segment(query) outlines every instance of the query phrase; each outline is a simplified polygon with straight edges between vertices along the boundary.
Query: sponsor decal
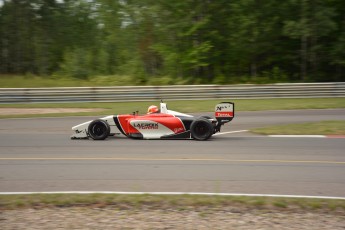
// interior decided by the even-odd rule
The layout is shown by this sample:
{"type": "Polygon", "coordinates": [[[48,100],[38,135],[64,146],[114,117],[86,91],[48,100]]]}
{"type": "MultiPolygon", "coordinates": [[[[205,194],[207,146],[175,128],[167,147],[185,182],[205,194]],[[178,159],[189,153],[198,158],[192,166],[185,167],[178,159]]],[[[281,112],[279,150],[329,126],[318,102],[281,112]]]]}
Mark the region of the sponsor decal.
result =
{"type": "Polygon", "coordinates": [[[183,132],[184,130],[184,128],[175,128],[174,130],[174,134],[175,133],[183,132]]]}
{"type": "Polygon", "coordinates": [[[227,108],[223,106],[217,106],[216,111],[222,111],[223,108],[227,108]]]}
{"type": "Polygon", "coordinates": [[[233,117],[233,112],[216,112],[215,115],[217,117],[233,117]]]}
{"type": "Polygon", "coordinates": [[[158,123],[134,123],[133,127],[139,129],[157,129],[159,128],[158,123]]]}
{"type": "Polygon", "coordinates": [[[230,105],[217,105],[216,107],[216,111],[228,110],[232,108],[231,107],[230,105]]]}

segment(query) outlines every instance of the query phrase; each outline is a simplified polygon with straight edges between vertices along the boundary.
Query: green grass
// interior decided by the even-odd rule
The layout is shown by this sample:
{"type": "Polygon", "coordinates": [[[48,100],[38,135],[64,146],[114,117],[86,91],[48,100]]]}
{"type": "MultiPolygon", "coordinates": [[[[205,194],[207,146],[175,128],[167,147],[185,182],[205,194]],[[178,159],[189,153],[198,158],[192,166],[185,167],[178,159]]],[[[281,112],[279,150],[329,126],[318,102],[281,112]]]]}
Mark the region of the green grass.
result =
{"type": "Polygon", "coordinates": [[[52,87],[86,87],[109,86],[116,86],[131,85],[135,84],[135,78],[128,76],[120,76],[116,75],[110,76],[96,76],[89,79],[79,79],[73,78],[66,76],[37,76],[29,75],[25,76],[7,75],[0,75],[0,88],[29,88],[52,87]]]}
{"type": "Polygon", "coordinates": [[[264,127],[262,128],[252,129],[251,132],[267,135],[345,135],[345,120],[341,120],[339,121],[330,121],[312,122],[297,124],[280,125],[274,126],[264,127]]]}
{"type": "Polygon", "coordinates": [[[1,76],[0,77],[0,82],[1,88],[28,88],[49,87],[60,87],[85,86],[84,83],[76,80],[70,79],[61,79],[47,78],[32,76],[11,76],[3,75],[1,76]]]}
{"type": "Polygon", "coordinates": [[[163,77],[154,77],[148,78],[145,83],[141,82],[140,83],[140,79],[132,76],[120,75],[94,76],[84,79],[79,79],[67,76],[58,76],[60,75],[52,76],[45,76],[23,75],[19,76],[15,75],[0,75],[0,88],[29,88],[52,87],[86,87],[109,86],[120,86],[143,85],[167,85],[192,84],[193,82],[188,79],[183,78],[163,77]]]}
{"type": "Polygon", "coordinates": [[[0,195],[0,210],[28,208],[36,208],[71,207],[75,206],[90,207],[97,207],[114,206],[120,209],[137,209],[148,208],[171,209],[186,210],[206,207],[209,209],[227,207],[232,206],[247,209],[267,209],[294,210],[298,209],[303,210],[335,212],[345,213],[345,200],[313,199],[291,198],[248,197],[238,196],[215,196],[193,195],[126,195],[104,194],[34,194],[30,195],[0,195]]]}
{"type": "MultiPolygon", "coordinates": [[[[146,85],[177,85],[200,84],[205,83],[202,79],[185,77],[160,76],[143,78],[126,75],[113,75],[95,76],[91,76],[88,78],[74,78],[67,75],[58,74],[54,74],[49,76],[38,76],[30,74],[24,75],[12,75],[0,74],[0,88],[28,88],[51,87],[78,87],[82,86],[87,87],[103,86],[146,85]]],[[[216,78],[211,82],[206,83],[208,84],[263,84],[287,82],[287,79],[274,79],[267,77],[259,77],[253,78],[246,76],[238,77],[226,80],[225,78],[216,78]]]]}
{"type": "MultiPolygon", "coordinates": [[[[235,114],[239,111],[252,111],[275,110],[311,109],[322,109],[345,108],[345,97],[343,98],[327,98],[293,99],[241,99],[236,100],[228,99],[206,100],[196,100],[174,101],[166,101],[168,105],[169,109],[187,113],[204,112],[213,112],[216,104],[222,101],[230,101],[235,102],[235,114]]],[[[96,115],[123,114],[130,113],[134,111],[138,111],[141,113],[145,113],[148,106],[154,104],[158,105],[160,101],[153,101],[149,102],[131,102],[87,103],[53,103],[49,104],[45,103],[41,104],[1,104],[0,108],[101,108],[105,110],[102,112],[74,113],[62,114],[38,114],[32,115],[0,116],[0,118],[17,117],[36,117],[69,116],[96,115]]]]}

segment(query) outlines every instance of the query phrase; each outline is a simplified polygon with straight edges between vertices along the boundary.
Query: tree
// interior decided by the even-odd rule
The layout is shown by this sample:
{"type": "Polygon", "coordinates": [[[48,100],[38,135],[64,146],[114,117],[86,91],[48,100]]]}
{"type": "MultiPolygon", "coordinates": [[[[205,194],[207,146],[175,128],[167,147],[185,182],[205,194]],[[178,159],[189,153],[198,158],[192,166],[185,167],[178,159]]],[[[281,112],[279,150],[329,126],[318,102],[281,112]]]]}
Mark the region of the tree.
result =
{"type": "Polygon", "coordinates": [[[151,78],[156,79],[163,77],[171,79],[173,83],[177,77],[187,83],[269,82],[289,79],[293,81],[331,81],[343,79],[345,63],[344,45],[345,37],[345,2],[340,0],[289,0],[285,1],[237,0],[232,1],[224,0],[211,1],[187,0],[78,0],[3,0],[0,6],[0,73],[21,74],[31,73],[46,76],[57,73],[72,77],[85,78],[100,75],[126,75],[133,76],[134,84],[148,84],[151,78]]]}
{"type": "Polygon", "coordinates": [[[292,10],[299,9],[299,16],[296,21],[295,19],[285,20],[284,34],[293,39],[300,39],[300,71],[301,81],[306,81],[308,73],[315,74],[317,73],[320,59],[323,58],[321,53],[324,45],[320,44],[320,39],[328,36],[332,31],[336,29],[336,24],[333,19],[335,15],[333,7],[327,5],[327,1],[319,0],[312,1],[308,0],[303,0],[297,1],[293,0],[291,1],[292,10]],[[310,65],[311,71],[307,71],[310,65]]]}

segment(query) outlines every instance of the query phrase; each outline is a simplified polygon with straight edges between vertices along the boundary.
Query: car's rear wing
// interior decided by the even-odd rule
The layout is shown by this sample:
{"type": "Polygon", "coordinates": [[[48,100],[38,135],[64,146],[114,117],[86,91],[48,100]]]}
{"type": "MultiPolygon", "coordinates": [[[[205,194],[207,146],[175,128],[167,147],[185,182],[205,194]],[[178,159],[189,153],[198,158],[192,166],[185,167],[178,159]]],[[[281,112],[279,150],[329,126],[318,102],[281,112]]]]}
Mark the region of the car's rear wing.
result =
{"type": "Polygon", "coordinates": [[[215,108],[215,117],[217,120],[219,124],[224,124],[231,121],[234,117],[234,103],[230,102],[221,102],[221,103],[216,105],[215,108]]]}

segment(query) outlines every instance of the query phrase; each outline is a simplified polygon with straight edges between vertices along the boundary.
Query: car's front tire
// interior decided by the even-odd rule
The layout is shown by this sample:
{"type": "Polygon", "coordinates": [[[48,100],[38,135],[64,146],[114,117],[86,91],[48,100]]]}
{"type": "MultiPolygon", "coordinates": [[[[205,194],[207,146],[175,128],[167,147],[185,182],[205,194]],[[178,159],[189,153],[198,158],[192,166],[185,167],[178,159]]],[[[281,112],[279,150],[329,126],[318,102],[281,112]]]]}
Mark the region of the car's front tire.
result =
{"type": "Polygon", "coordinates": [[[91,122],[88,127],[88,133],[91,138],[95,140],[103,140],[107,138],[110,134],[110,128],[109,124],[105,121],[100,119],[98,119],[91,122]]]}
{"type": "Polygon", "coordinates": [[[190,131],[193,139],[200,140],[205,140],[209,139],[212,135],[214,131],[214,128],[211,122],[208,120],[204,118],[200,118],[198,119],[193,121],[191,125],[190,131]]]}

